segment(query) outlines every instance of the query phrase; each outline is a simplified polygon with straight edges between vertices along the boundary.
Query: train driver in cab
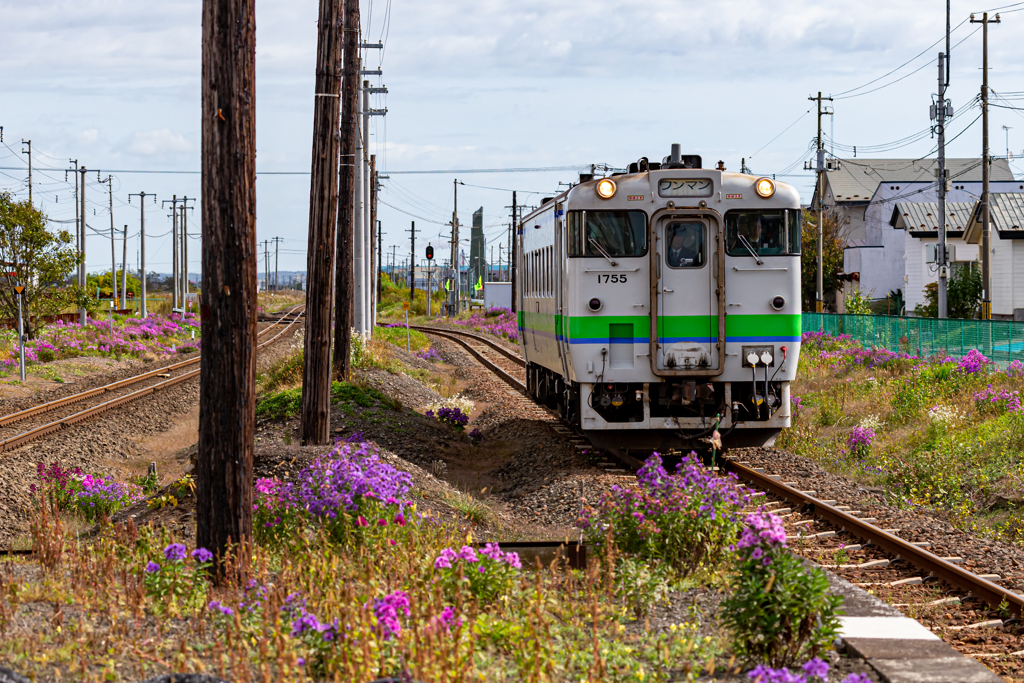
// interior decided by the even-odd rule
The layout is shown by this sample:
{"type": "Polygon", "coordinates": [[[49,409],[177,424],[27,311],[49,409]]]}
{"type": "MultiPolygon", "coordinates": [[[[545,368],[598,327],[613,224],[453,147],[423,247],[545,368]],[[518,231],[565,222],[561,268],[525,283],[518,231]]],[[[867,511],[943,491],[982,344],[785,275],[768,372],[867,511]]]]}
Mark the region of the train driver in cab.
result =
{"type": "Polygon", "coordinates": [[[703,265],[703,225],[699,223],[674,223],[669,226],[670,237],[666,260],[669,266],[674,268],[691,267],[698,267],[703,265]]]}

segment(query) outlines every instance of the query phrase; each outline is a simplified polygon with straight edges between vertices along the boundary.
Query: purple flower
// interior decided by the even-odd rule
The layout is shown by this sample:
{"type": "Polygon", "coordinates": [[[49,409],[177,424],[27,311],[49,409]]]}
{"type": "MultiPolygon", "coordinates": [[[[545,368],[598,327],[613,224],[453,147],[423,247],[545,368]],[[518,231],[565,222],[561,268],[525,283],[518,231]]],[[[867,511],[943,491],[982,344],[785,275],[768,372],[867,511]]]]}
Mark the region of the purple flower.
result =
{"type": "Polygon", "coordinates": [[[171,543],[164,550],[164,555],[167,560],[173,562],[178,562],[184,559],[186,555],[186,548],[183,544],[177,543],[171,543]]]}
{"type": "Polygon", "coordinates": [[[479,559],[475,551],[472,547],[464,545],[461,550],[458,554],[458,558],[469,562],[477,562],[479,559]]]}
{"type": "Polygon", "coordinates": [[[399,590],[374,601],[374,612],[384,640],[389,640],[393,637],[397,638],[401,636],[402,629],[399,616],[409,616],[410,612],[409,608],[410,604],[408,594],[399,590]]]}
{"type": "Polygon", "coordinates": [[[217,610],[222,614],[226,616],[231,616],[234,614],[234,610],[228,606],[224,605],[218,601],[210,601],[207,606],[208,610],[212,611],[217,610]]]}
{"type": "Polygon", "coordinates": [[[846,441],[847,447],[851,449],[851,452],[861,448],[859,447],[870,448],[875,437],[875,433],[873,429],[869,427],[864,427],[856,426],[851,431],[846,441]]]}
{"type": "Polygon", "coordinates": [[[816,677],[823,681],[827,679],[828,673],[830,668],[828,664],[821,659],[816,657],[802,665],[802,670],[806,673],[808,677],[816,677]]]}
{"type": "Polygon", "coordinates": [[[197,562],[204,563],[210,562],[213,558],[213,554],[208,550],[204,548],[197,548],[191,553],[191,557],[197,561],[197,562]]]}
{"type": "Polygon", "coordinates": [[[145,571],[148,573],[154,573],[159,572],[161,568],[160,565],[150,560],[145,567],[145,571]]]}

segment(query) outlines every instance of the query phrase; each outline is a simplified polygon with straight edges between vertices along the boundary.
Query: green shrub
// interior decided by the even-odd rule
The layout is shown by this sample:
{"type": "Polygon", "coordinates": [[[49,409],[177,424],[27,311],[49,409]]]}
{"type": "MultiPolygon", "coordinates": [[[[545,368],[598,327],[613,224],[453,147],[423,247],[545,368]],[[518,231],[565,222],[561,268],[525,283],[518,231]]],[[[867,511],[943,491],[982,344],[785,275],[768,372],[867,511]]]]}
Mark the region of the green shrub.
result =
{"type": "Polygon", "coordinates": [[[747,526],[736,545],[738,568],[721,609],[723,623],[731,633],[734,653],[746,663],[785,667],[804,662],[831,648],[839,627],[836,611],[841,602],[841,597],[831,595],[827,577],[822,569],[803,564],[802,560],[785,549],[785,532],[780,518],[769,513],[757,512],[747,516],[747,526]]]}
{"type": "Polygon", "coordinates": [[[620,558],[617,563],[615,581],[617,596],[624,601],[625,605],[633,614],[636,619],[640,619],[647,615],[657,602],[668,603],[670,591],[669,572],[662,564],[628,558],[620,558]]]}

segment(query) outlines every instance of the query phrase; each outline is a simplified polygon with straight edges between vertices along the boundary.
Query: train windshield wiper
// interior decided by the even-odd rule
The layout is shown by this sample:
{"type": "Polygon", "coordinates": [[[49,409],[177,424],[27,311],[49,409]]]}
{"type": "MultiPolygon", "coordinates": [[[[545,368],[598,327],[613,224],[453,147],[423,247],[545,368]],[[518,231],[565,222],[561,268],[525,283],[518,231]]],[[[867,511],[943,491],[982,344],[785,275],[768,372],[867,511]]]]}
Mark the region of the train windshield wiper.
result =
{"type": "Polygon", "coordinates": [[[738,238],[742,244],[749,252],[759,266],[764,264],[758,255],[756,251],[750,244],[746,238],[741,234],[737,234],[738,238]]]}
{"type": "Polygon", "coordinates": [[[617,262],[613,260],[611,256],[607,252],[593,237],[588,237],[589,241],[609,262],[613,266],[617,266],[617,262]]]}

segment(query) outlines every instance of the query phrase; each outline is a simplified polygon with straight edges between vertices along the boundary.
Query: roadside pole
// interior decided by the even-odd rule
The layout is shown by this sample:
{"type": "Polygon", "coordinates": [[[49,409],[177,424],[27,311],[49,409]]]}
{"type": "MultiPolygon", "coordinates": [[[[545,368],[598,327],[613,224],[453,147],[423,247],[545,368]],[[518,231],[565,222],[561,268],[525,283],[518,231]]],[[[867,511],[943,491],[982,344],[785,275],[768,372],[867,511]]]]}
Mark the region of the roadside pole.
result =
{"type": "Polygon", "coordinates": [[[404,302],[403,306],[405,313],[405,318],[407,342],[407,353],[410,352],[409,326],[408,316],[409,306],[409,302],[404,302]]]}
{"type": "Polygon", "coordinates": [[[16,286],[15,289],[18,295],[18,325],[19,347],[20,373],[20,379],[23,383],[26,379],[25,360],[25,344],[23,324],[23,294],[24,286],[16,286]]]}

